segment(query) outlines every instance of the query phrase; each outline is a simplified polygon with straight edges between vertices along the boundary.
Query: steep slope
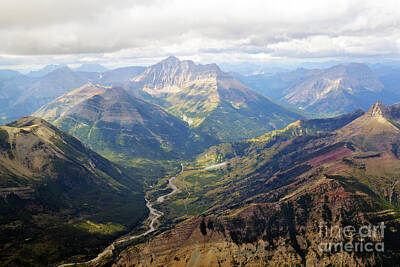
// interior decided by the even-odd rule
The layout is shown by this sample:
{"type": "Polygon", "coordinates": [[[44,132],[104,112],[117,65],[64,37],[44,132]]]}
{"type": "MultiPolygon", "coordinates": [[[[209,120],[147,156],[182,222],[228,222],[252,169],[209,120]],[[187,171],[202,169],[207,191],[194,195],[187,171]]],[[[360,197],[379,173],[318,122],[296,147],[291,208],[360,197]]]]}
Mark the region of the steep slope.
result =
{"type": "Polygon", "coordinates": [[[112,159],[152,158],[161,159],[169,159],[198,152],[200,148],[196,143],[204,141],[200,137],[194,134],[189,128],[186,123],[168,113],[158,106],[144,101],[134,97],[121,88],[106,88],[89,84],[62,96],[40,109],[35,115],[48,120],[64,130],[76,136],[94,150],[112,159]]]}
{"type": "Polygon", "coordinates": [[[400,222],[400,161],[398,147],[400,140],[400,128],[394,124],[399,120],[400,106],[385,107],[380,102],[364,114],[360,112],[332,119],[297,122],[286,129],[286,135],[276,134],[280,139],[262,137],[231,144],[236,154],[213,158],[218,162],[227,162],[224,166],[214,169],[205,169],[203,164],[214,153],[212,149],[203,155],[191,170],[189,166],[176,182],[183,190],[161,208],[167,216],[163,223],[184,221],[144,243],[128,248],[114,261],[116,266],[160,266],[170,264],[177,266],[195,265],[244,266],[266,265],[271,266],[297,265],[316,266],[336,265],[353,266],[393,266],[400,260],[400,222]],[[381,227],[381,222],[386,226],[377,234],[363,235],[358,231],[364,227],[381,227]],[[337,230],[347,226],[353,226],[356,232],[353,236],[338,234],[337,230]],[[351,243],[353,247],[348,250],[335,247],[330,249],[324,245],[332,242],[343,244],[351,243]],[[355,248],[356,242],[371,243],[373,247],[372,252],[355,248]],[[331,227],[335,227],[334,233],[330,234],[331,227]],[[238,149],[242,144],[246,149],[238,149]]]}
{"type": "Polygon", "coordinates": [[[383,85],[366,65],[362,64],[353,63],[351,64],[334,66],[328,69],[322,70],[315,70],[307,73],[307,78],[300,82],[287,88],[283,93],[284,95],[283,100],[304,110],[311,112],[323,114],[339,114],[349,112],[357,108],[366,109],[380,99],[383,85]]]}
{"type": "Polygon", "coordinates": [[[165,60],[147,68],[143,73],[132,79],[129,88],[133,93],[157,103],[184,120],[193,128],[216,137],[222,141],[242,139],[255,136],[267,131],[283,127],[300,116],[272,102],[258,93],[248,88],[228,74],[221,71],[216,64],[198,65],[189,60],[181,61],[174,57],[170,57],[165,60]]]}
{"type": "Polygon", "coordinates": [[[22,266],[33,265],[38,266],[51,265],[71,257],[84,259],[91,257],[115,237],[130,230],[140,222],[147,214],[142,187],[138,179],[129,171],[121,168],[88,149],[77,139],[59,130],[45,121],[34,117],[26,117],[0,128],[0,265],[9,266],[22,266]]]}
{"type": "Polygon", "coordinates": [[[74,106],[87,99],[95,95],[101,94],[105,92],[108,88],[99,85],[95,85],[91,83],[88,83],[83,86],[79,88],[73,90],[67,93],[62,95],[49,103],[43,106],[37,111],[32,115],[34,116],[42,118],[50,122],[54,121],[65,114],[69,110],[74,106]]]}

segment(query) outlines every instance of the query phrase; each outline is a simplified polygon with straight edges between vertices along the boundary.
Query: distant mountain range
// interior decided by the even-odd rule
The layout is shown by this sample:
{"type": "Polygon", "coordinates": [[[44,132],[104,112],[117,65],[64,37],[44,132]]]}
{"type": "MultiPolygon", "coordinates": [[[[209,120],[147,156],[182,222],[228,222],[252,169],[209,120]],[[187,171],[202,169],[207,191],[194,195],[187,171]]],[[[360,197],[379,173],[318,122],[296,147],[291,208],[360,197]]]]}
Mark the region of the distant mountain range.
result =
{"type": "Polygon", "coordinates": [[[399,231],[400,171],[400,106],[385,106],[378,102],[366,112],[361,111],[330,119],[306,120],[298,121],[281,130],[273,131],[259,137],[244,141],[222,144],[212,148],[199,157],[196,165],[187,166],[187,173],[183,173],[178,182],[185,184],[185,192],[171,202],[172,215],[169,219],[178,221],[192,214],[192,218],[179,223],[145,243],[134,245],[123,252],[116,261],[116,266],[145,265],[165,265],[171,263],[182,265],[194,262],[199,265],[218,266],[230,266],[242,263],[249,266],[257,265],[261,262],[269,266],[298,265],[334,265],[339,262],[347,266],[385,266],[396,265],[400,257],[399,231]],[[344,227],[350,225],[357,229],[364,226],[379,226],[383,221],[386,227],[379,236],[363,237],[357,234],[350,237],[325,234],[323,227],[344,227]],[[321,245],[330,242],[356,243],[361,242],[384,243],[384,252],[374,250],[367,253],[353,253],[328,248],[325,252],[320,250],[321,245]],[[203,169],[206,165],[225,162],[219,169],[203,169]]]}
{"type": "Polygon", "coordinates": [[[40,75],[23,75],[14,71],[0,71],[0,123],[8,122],[33,113],[43,105],[50,102],[59,96],[84,85],[89,82],[105,84],[106,85],[118,84],[120,85],[125,83],[131,78],[145,69],[141,67],[130,67],[117,69],[100,73],[96,72],[91,72],[75,71],[65,66],[59,65],[50,65],[43,69],[40,75]]]}
{"type": "Polygon", "coordinates": [[[311,70],[303,69],[299,69],[295,71],[270,75],[255,75],[243,76],[235,74],[242,82],[258,90],[267,96],[283,104],[295,106],[315,116],[328,116],[347,113],[359,108],[366,109],[374,103],[380,100],[390,104],[396,103],[400,100],[398,90],[400,84],[395,78],[399,72],[394,70],[383,72],[376,69],[374,73],[366,64],[351,63],[353,64],[338,65],[325,69],[317,69],[311,70]]]}
{"type": "Polygon", "coordinates": [[[130,171],[114,164],[87,148],[77,139],[63,132],[41,119],[32,117],[25,117],[0,128],[0,251],[0,265],[18,266],[35,265],[53,265],[70,257],[78,255],[94,255],[100,247],[105,245],[117,236],[130,230],[147,215],[141,181],[130,171]]]}
{"type": "MultiPolygon", "coordinates": [[[[98,64],[85,64],[73,70],[63,65],[49,65],[40,70],[23,75],[15,71],[0,70],[0,123],[8,122],[33,113],[37,109],[58,97],[89,82],[109,86],[116,85],[127,89],[138,96],[162,106],[189,123],[213,132],[220,140],[228,140],[217,126],[219,119],[214,119],[219,108],[226,109],[240,117],[244,110],[236,109],[234,105],[243,105],[243,100],[238,101],[238,91],[246,91],[247,98],[256,93],[246,87],[252,88],[273,100],[294,110],[298,108],[303,111],[303,115],[315,117],[343,114],[358,108],[366,109],[375,102],[381,100],[385,103],[392,104],[400,101],[399,78],[400,71],[397,67],[382,65],[371,65],[372,71],[367,65],[356,63],[335,66],[324,69],[299,69],[289,72],[276,70],[272,73],[249,74],[225,73],[214,64],[204,65],[197,65],[190,61],[180,61],[175,57],[169,59],[149,67],[127,67],[109,70],[98,64]],[[224,87],[233,85],[235,90],[231,90],[235,101],[225,98],[222,93],[224,87]],[[193,114],[204,110],[216,129],[210,129],[203,117],[193,114]],[[189,96],[187,90],[190,86],[210,89],[189,96]],[[199,105],[186,103],[186,97],[190,97],[192,102],[198,99],[210,99],[207,104],[199,105]],[[208,97],[205,91],[210,92],[208,97]]],[[[258,120],[255,124],[265,124],[264,130],[282,127],[290,113],[273,116],[269,120],[261,119],[254,109],[260,109],[257,103],[265,102],[262,106],[274,106],[259,99],[247,108],[247,112],[258,120]]],[[[251,136],[253,126],[249,126],[249,132],[243,134],[246,138],[251,136]]],[[[276,107],[278,113],[287,112],[276,107]]],[[[242,134],[234,134],[241,138],[242,134]]]]}
{"type": "MultiPolygon", "coordinates": [[[[44,76],[58,69],[68,67],[68,66],[64,64],[59,64],[61,65],[48,65],[38,70],[32,71],[26,74],[27,76],[35,78],[39,78],[44,76]]],[[[109,70],[105,67],[99,64],[93,63],[88,63],[86,64],[82,64],[82,65],[78,67],[73,69],[74,71],[89,72],[105,72],[109,70]]]]}

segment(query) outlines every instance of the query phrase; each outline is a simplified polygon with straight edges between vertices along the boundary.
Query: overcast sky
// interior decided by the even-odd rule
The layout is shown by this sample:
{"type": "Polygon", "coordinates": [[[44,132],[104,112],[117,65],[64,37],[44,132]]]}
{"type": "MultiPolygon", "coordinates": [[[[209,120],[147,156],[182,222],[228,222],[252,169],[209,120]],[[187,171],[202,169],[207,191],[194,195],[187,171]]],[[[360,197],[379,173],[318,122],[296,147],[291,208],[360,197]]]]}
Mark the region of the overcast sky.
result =
{"type": "Polygon", "coordinates": [[[280,62],[339,60],[355,61],[364,60],[381,61],[398,59],[400,54],[400,0],[261,0],[257,1],[245,0],[240,1],[228,0],[93,0],[0,0],[0,64],[3,68],[12,65],[16,67],[56,63],[98,62],[108,65],[140,65],[153,63],[164,57],[171,55],[206,63],[211,62],[243,61],[275,63],[280,62]]]}

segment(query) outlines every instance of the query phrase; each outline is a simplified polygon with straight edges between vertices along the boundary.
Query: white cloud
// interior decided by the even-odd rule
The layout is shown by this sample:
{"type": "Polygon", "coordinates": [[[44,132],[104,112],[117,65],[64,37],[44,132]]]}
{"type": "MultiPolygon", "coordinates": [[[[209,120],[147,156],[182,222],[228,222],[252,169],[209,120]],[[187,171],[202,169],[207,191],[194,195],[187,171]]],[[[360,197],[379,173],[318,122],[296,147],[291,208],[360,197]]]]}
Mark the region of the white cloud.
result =
{"type": "Polygon", "coordinates": [[[129,61],[150,62],[171,54],[203,60],[229,59],[240,60],[247,58],[251,60],[267,60],[273,58],[293,58],[383,56],[397,56],[399,52],[400,28],[400,1],[394,0],[341,0],[331,1],[321,0],[301,1],[293,0],[265,1],[206,0],[200,1],[190,0],[142,0],[138,1],[122,0],[1,0],[0,5],[0,54],[6,59],[11,59],[10,55],[23,55],[25,60],[32,62],[41,62],[56,59],[55,55],[66,55],[62,60],[78,61],[86,58],[92,62],[97,60],[104,63],[129,61]]]}

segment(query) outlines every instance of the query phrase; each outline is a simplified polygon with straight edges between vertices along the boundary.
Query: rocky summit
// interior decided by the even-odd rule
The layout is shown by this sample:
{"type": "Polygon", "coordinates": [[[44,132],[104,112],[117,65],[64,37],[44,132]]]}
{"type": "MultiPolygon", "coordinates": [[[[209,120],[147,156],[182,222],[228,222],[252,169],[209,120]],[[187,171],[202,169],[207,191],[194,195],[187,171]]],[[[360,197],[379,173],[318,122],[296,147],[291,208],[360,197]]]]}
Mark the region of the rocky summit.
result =
{"type": "Polygon", "coordinates": [[[215,137],[221,141],[228,141],[258,136],[263,132],[280,128],[297,119],[301,118],[301,116],[274,103],[260,94],[242,84],[227,73],[223,72],[216,64],[200,65],[188,60],[181,61],[175,57],[170,57],[149,67],[141,74],[131,79],[129,90],[138,96],[161,105],[167,110],[187,122],[192,128],[215,137]]]}

